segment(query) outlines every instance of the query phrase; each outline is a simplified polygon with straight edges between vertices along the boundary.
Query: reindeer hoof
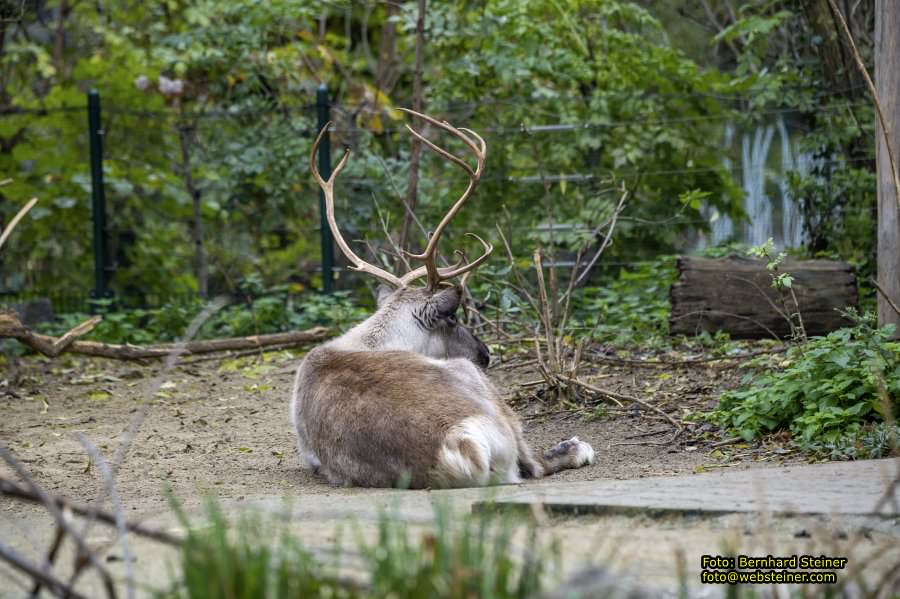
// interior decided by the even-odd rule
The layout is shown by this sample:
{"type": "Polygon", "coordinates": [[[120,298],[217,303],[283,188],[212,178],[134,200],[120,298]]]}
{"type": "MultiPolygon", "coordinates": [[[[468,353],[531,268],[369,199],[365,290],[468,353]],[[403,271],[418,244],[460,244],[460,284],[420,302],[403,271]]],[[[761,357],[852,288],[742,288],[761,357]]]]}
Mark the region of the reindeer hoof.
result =
{"type": "Polygon", "coordinates": [[[580,441],[576,436],[559,443],[545,452],[545,458],[557,457],[565,455],[569,456],[571,467],[576,468],[592,464],[594,459],[594,451],[590,444],[580,441]]]}

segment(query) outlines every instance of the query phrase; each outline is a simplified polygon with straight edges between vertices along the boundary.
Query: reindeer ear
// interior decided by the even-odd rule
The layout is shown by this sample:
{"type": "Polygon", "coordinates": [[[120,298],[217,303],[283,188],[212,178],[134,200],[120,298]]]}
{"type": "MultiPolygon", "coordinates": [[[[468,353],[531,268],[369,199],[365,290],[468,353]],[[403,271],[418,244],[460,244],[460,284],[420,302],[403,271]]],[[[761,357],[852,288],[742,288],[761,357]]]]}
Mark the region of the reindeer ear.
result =
{"type": "Polygon", "coordinates": [[[376,301],[377,307],[381,307],[390,296],[394,293],[394,289],[384,284],[379,284],[377,288],[375,293],[376,297],[376,301]]]}
{"type": "Polygon", "coordinates": [[[434,294],[431,299],[432,303],[436,307],[439,317],[445,317],[455,314],[459,306],[461,299],[461,288],[453,286],[442,290],[434,294]]]}

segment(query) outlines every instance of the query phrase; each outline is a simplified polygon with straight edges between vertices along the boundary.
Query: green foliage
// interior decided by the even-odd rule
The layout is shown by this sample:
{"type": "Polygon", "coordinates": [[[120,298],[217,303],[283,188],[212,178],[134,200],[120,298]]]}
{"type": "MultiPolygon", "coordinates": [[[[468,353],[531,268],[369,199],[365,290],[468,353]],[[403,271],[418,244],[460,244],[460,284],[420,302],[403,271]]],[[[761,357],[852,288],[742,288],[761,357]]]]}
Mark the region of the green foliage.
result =
{"type": "Polygon", "coordinates": [[[819,162],[807,174],[796,172],[790,174],[788,180],[791,196],[800,203],[807,215],[804,222],[805,233],[809,238],[808,246],[813,253],[827,257],[835,257],[847,260],[858,266],[860,280],[864,280],[874,273],[875,262],[876,219],[873,210],[875,203],[876,175],[871,169],[846,164],[819,162]]]}
{"type": "MultiPolygon", "coordinates": [[[[609,254],[651,255],[660,249],[673,249],[688,220],[698,221],[700,202],[680,202],[682,195],[696,189],[709,193],[708,201],[737,217],[735,202],[741,194],[722,165],[716,140],[721,121],[730,110],[715,98],[728,81],[713,70],[703,70],[671,45],[662,26],[649,12],[633,3],[591,0],[522,2],[497,0],[484,3],[480,12],[463,3],[450,3],[429,7],[429,17],[437,26],[429,35],[429,51],[437,64],[428,94],[441,100],[473,106],[471,128],[503,125],[502,135],[490,135],[491,171],[502,175],[481,185],[482,198],[500,197],[515,217],[514,225],[523,228],[547,221],[585,225],[588,231],[605,219],[621,192],[608,181],[623,181],[632,194],[627,213],[635,218],[653,219],[674,213],[673,206],[683,206],[683,219],[673,220],[668,227],[647,227],[630,220],[619,223],[617,243],[609,254]],[[588,174],[596,178],[587,182],[541,185],[509,182],[520,177],[545,177],[572,173],[588,174]],[[549,123],[585,123],[573,132],[520,132],[524,128],[549,123]]],[[[516,255],[524,255],[536,236],[517,230],[510,240],[516,255]]],[[[488,199],[484,211],[461,215],[471,223],[481,223],[492,208],[488,199]]],[[[432,200],[443,207],[455,191],[446,190],[432,200]]]]}
{"type": "MultiPolygon", "coordinates": [[[[754,0],[743,3],[736,18],[712,40],[714,44],[727,44],[737,64],[731,88],[746,93],[746,106],[742,113],[749,123],[765,120],[765,110],[782,109],[798,125],[809,131],[800,139],[800,149],[809,156],[788,177],[787,195],[800,205],[805,243],[810,254],[828,253],[857,264],[864,279],[873,272],[875,252],[875,233],[874,110],[871,101],[863,91],[865,85],[854,63],[840,58],[845,47],[829,9],[823,4],[808,3],[801,10],[799,3],[788,0],[754,0]]],[[[849,18],[863,57],[871,73],[873,10],[871,3],[849,18]]]]}
{"type": "Polygon", "coordinates": [[[207,503],[208,526],[193,528],[181,508],[175,504],[176,513],[189,533],[180,553],[180,578],[171,589],[159,594],[159,598],[208,599],[226,597],[237,599],[272,599],[306,597],[360,598],[463,599],[478,597],[489,599],[512,599],[538,596],[558,553],[556,545],[547,546],[537,538],[537,530],[533,522],[509,516],[497,516],[488,509],[455,517],[446,505],[435,504],[435,523],[425,531],[414,531],[388,511],[379,516],[376,538],[370,542],[360,536],[357,542],[362,559],[358,578],[339,577],[336,572],[342,551],[339,542],[322,554],[315,557],[285,530],[285,523],[266,522],[258,515],[246,514],[233,527],[214,502],[207,503]],[[527,546],[522,555],[511,549],[514,542],[527,546]]]}
{"type": "Polygon", "coordinates": [[[832,460],[875,459],[889,456],[895,453],[900,437],[900,426],[891,427],[883,422],[862,424],[857,431],[849,431],[833,441],[829,441],[818,443],[810,443],[807,448],[811,453],[824,459],[832,460]]]}
{"type": "MultiPolygon", "coordinates": [[[[0,63],[13,109],[0,125],[0,137],[12,140],[21,127],[24,136],[0,154],[0,168],[16,182],[3,192],[14,201],[0,208],[4,217],[32,194],[43,200],[19,229],[19,240],[3,259],[24,269],[3,269],[2,289],[84,294],[91,284],[89,179],[85,163],[84,88],[95,86],[103,96],[110,242],[118,264],[113,287],[119,296],[179,297],[196,291],[190,239],[191,199],[187,190],[180,132],[189,132],[191,177],[201,194],[212,293],[235,291],[232,282],[259,271],[269,285],[283,284],[318,260],[316,190],[305,168],[314,119],[313,99],[318,82],[327,82],[343,116],[336,141],[351,144],[355,153],[339,186],[337,210],[349,238],[382,237],[373,225],[373,199],[381,202],[392,230],[402,221],[409,142],[395,106],[409,103],[410,83],[399,76],[413,59],[415,3],[402,3],[396,12],[383,5],[316,8],[306,2],[227,2],[114,4],[101,13],[79,4],[61,24],[71,42],[55,57],[51,38],[39,43],[11,30],[0,63]],[[390,25],[397,27],[395,52],[383,61],[368,46],[390,25]],[[162,78],[182,84],[179,92],[164,91],[162,78]]],[[[606,216],[619,191],[606,183],[613,175],[626,181],[634,199],[630,211],[637,218],[653,218],[679,201],[686,216],[667,227],[644,228],[623,221],[615,253],[671,249],[699,214],[700,202],[684,195],[695,192],[734,216],[740,192],[720,164],[716,130],[731,111],[714,97],[728,82],[722,72],[700,68],[670,44],[661,23],[646,10],[628,2],[553,0],[526,3],[492,0],[474,10],[467,2],[429,5],[426,25],[429,42],[425,81],[429,109],[438,114],[468,103],[466,126],[490,132],[491,174],[481,184],[479,201],[468,206],[447,236],[453,244],[467,228],[483,233],[507,202],[516,218],[515,244],[530,240],[527,231],[548,217],[592,226],[606,216]],[[586,173],[588,183],[542,186],[515,179],[569,173],[586,173]],[[521,128],[548,123],[588,124],[562,133],[524,133],[521,128]]],[[[459,192],[459,169],[426,153],[417,212],[427,230],[459,192]]],[[[29,13],[24,26],[41,27],[29,13]]]]}
{"type": "Polygon", "coordinates": [[[575,316],[594,341],[620,347],[643,345],[657,345],[668,342],[668,316],[670,311],[669,290],[677,275],[673,257],[663,257],[654,261],[641,264],[632,269],[622,269],[616,278],[601,286],[584,288],[577,297],[575,316]]]}
{"type": "Polygon", "coordinates": [[[900,394],[900,343],[890,341],[892,327],[875,328],[873,314],[860,317],[855,327],[842,329],[789,349],[785,357],[774,368],[766,361],[758,361],[750,372],[743,377],[741,388],[723,393],[718,409],[709,415],[710,419],[748,440],[787,428],[802,447],[813,450],[825,447],[847,447],[866,442],[860,440],[867,423],[893,421],[900,413],[896,399],[900,394]]]}
{"type": "MultiPolygon", "coordinates": [[[[364,319],[368,313],[351,299],[349,292],[339,292],[329,295],[311,293],[296,298],[271,289],[268,295],[233,304],[214,313],[198,330],[196,339],[206,339],[253,335],[307,329],[319,325],[332,327],[337,333],[364,319]]],[[[169,302],[159,309],[113,310],[104,313],[102,322],[84,338],[111,343],[147,344],[178,340],[193,320],[203,312],[206,304],[198,299],[169,302]]],[[[39,330],[47,334],[60,335],[86,319],[86,314],[72,313],[63,315],[53,322],[40,325],[39,330]]],[[[97,302],[103,305],[110,302],[97,302]]]]}
{"type": "Polygon", "coordinates": [[[791,330],[791,339],[798,342],[804,342],[808,339],[799,308],[799,304],[793,289],[794,276],[781,270],[782,265],[787,256],[787,252],[782,251],[775,254],[773,239],[769,238],[765,243],[758,246],[749,248],[748,253],[752,256],[767,260],[767,269],[770,273],[772,287],[778,292],[781,305],[781,316],[787,320],[791,330]]]}
{"type": "MultiPolygon", "coordinates": [[[[197,293],[191,238],[192,201],[185,179],[187,162],[200,198],[211,293],[238,294],[241,281],[258,272],[267,287],[292,283],[314,286],[319,255],[317,190],[305,166],[315,123],[314,97],[318,83],[327,83],[336,107],[334,145],[347,144],[354,153],[338,186],[336,214],[348,240],[381,240],[376,201],[390,233],[400,229],[408,170],[409,138],[397,106],[410,104],[417,3],[327,3],[321,7],[301,0],[178,2],[112,3],[100,12],[89,3],[75,3],[65,17],[26,10],[21,23],[4,23],[0,75],[5,117],[0,120],[0,171],[15,182],[2,190],[1,222],[34,194],[41,199],[1,256],[0,291],[86,295],[92,285],[91,230],[83,91],[94,86],[103,96],[110,248],[116,262],[113,286],[121,305],[156,305],[197,293]],[[59,53],[54,32],[66,33],[59,53]],[[162,85],[179,81],[178,93],[162,85]],[[186,157],[180,141],[190,139],[186,157]]],[[[505,209],[510,216],[509,239],[515,256],[528,256],[536,243],[569,252],[611,214],[623,186],[630,194],[606,258],[627,263],[677,251],[707,224],[706,209],[741,220],[743,191],[723,164],[722,137],[726,124],[755,127],[782,113],[793,129],[809,130],[802,143],[814,158],[791,176],[790,193],[802,205],[810,249],[859,263],[864,278],[874,264],[873,115],[864,94],[857,93],[851,73],[825,63],[834,32],[826,36],[793,1],[752,0],[731,11],[718,0],[708,3],[721,18],[712,33],[695,28],[691,36],[683,35],[692,7],[612,0],[491,0],[429,4],[427,12],[424,93],[428,112],[485,133],[491,156],[477,196],[447,230],[446,247],[472,248],[461,234],[469,229],[486,237],[505,209]],[[569,225],[550,242],[544,224],[569,225]]],[[[458,167],[425,152],[416,211],[425,231],[433,227],[466,183],[458,167]]],[[[661,331],[659,296],[654,308],[628,298],[603,310],[609,321],[626,323],[621,336],[589,314],[582,319],[604,339],[649,338],[661,331]],[[645,312],[646,326],[630,316],[645,312]]],[[[256,317],[242,312],[220,326],[227,331],[248,331],[260,320],[277,328],[290,325],[263,301],[256,317]]],[[[140,329],[156,315],[125,316],[120,326],[140,329]]],[[[516,310],[512,292],[498,290],[490,302],[516,310]]],[[[129,338],[123,329],[109,337],[129,338]]]]}

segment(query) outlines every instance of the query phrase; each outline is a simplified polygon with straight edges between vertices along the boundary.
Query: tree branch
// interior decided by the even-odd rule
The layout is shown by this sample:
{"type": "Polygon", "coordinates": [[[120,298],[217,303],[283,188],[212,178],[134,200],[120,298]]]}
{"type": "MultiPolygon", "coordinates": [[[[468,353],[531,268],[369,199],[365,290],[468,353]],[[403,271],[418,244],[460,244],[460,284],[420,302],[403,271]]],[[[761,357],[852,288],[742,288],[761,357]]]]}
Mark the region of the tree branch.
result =
{"type": "Polygon", "coordinates": [[[15,313],[2,313],[0,317],[0,338],[10,338],[15,339],[32,349],[49,357],[54,357],[63,352],[77,353],[92,356],[124,360],[133,360],[155,358],[167,358],[174,350],[182,354],[197,354],[231,350],[257,349],[269,346],[290,344],[295,345],[322,340],[331,333],[327,327],[315,327],[310,330],[189,342],[184,344],[159,344],[143,346],[124,344],[113,344],[91,341],[78,341],[73,338],[87,332],[96,322],[92,319],[83,323],[60,338],[35,333],[21,323],[15,313]]]}

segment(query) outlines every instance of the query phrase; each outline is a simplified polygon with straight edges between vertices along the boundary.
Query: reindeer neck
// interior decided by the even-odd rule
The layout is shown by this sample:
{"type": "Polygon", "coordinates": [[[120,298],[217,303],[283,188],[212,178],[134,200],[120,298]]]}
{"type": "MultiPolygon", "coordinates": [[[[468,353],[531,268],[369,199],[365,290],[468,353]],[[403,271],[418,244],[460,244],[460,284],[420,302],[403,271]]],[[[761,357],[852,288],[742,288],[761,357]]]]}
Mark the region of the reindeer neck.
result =
{"type": "Polygon", "coordinates": [[[341,336],[328,343],[330,347],[344,351],[381,351],[395,349],[399,349],[396,344],[390,342],[390,336],[385,325],[383,316],[377,313],[352,328],[341,336]]]}

